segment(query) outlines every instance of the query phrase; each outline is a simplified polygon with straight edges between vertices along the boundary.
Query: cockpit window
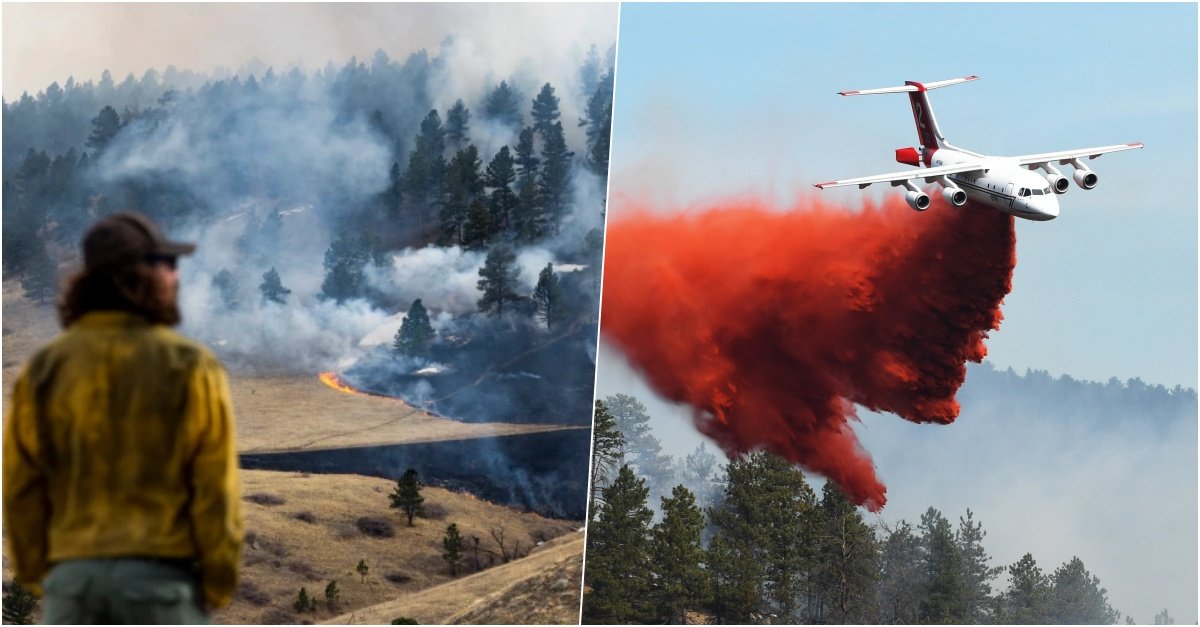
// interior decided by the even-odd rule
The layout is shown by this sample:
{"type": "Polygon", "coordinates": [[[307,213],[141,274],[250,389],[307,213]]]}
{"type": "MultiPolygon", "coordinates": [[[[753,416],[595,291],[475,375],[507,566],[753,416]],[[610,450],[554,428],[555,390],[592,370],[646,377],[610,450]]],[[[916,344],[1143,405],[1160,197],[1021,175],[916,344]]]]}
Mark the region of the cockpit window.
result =
{"type": "Polygon", "coordinates": [[[1020,188],[1019,192],[1019,196],[1023,197],[1031,195],[1029,189],[1025,188],[1020,188]]]}
{"type": "Polygon", "coordinates": [[[1042,190],[1038,189],[1039,190],[1033,190],[1033,194],[1036,195],[1043,195],[1043,194],[1042,190]]]}
{"type": "Polygon", "coordinates": [[[1051,194],[1052,192],[1051,188],[1049,187],[1047,187],[1043,189],[1043,193],[1047,195],[1051,194]]]}

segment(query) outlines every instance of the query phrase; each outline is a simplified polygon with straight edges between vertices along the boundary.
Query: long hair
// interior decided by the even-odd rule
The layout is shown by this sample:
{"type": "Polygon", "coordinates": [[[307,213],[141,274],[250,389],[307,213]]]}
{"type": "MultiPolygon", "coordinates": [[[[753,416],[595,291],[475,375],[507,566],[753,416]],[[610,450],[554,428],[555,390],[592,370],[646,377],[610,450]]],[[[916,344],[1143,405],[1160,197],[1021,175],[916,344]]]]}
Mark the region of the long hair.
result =
{"type": "Polygon", "coordinates": [[[135,263],[111,270],[98,271],[85,269],[71,276],[68,280],[57,305],[60,322],[65,329],[87,313],[94,311],[123,311],[138,315],[153,323],[159,323],[171,326],[177,325],[181,319],[175,292],[159,278],[154,268],[146,263],[135,263]]]}

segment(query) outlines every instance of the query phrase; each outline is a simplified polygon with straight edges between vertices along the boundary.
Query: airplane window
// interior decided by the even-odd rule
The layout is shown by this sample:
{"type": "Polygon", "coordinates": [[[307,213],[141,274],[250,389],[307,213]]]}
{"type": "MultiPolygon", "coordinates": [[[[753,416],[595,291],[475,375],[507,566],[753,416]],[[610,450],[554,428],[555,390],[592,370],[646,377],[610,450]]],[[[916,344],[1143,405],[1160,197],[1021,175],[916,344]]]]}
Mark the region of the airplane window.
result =
{"type": "Polygon", "coordinates": [[[1043,189],[1043,193],[1047,195],[1049,195],[1051,192],[1051,188],[1049,187],[1047,187],[1043,189]]]}
{"type": "Polygon", "coordinates": [[[1026,188],[1020,188],[1019,192],[1019,196],[1024,197],[1025,197],[1030,195],[1030,191],[1026,188]]]}
{"type": "Polygon", "coordinates": [[[1033,194],[1034,193],[1036,195],[1043,195],[1043,194],[1042,190],[1034,190],[1033,194]]]}

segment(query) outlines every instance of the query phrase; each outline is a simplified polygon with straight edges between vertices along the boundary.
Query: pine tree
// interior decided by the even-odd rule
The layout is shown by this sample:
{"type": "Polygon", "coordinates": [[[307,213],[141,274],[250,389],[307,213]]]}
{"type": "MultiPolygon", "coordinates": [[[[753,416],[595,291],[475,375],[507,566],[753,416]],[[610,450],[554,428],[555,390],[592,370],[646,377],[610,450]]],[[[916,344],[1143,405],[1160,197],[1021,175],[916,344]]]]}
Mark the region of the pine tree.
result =
{"type": "Polygon", "coordinates": [[[651,433],[650,418],[644,405],[634,397],[626,394],[616,394],[605,399],[608,407],[614,418],[618,428],[624,436],[625,447],[622,455],[637,469],[638,473],[647,478],[652,497],[657,498],[663,496],[675,482],[674,469],[671,458],[662,452],[661,442],[651,433]]]}
{"type": "Polygon", "coordinates": [[[224,308],[231,310],[237,309],[240,304],[237,293],[237,288],[236,281],[231,273],[226,269],[222,269],[212,278],[212,285],[216,292],[224,308]]]}
{"type": "Polygon", "coordinates": [[[919,619],[921,593],[925,586],[924,575],[920,563],[921,553],[920,538],[914,534],[912,525],[902,519],[891,529],[886,528],[880,552],[879,613],[879,622],[887,624],[916,624],[919,619]]]}
{"type": "Polygon", "coordinates": [[[503,124],[515,129],[520,128],[523,123],[523,117],[520,111],[520,104],[521,98],[517,91],[508,85],[506,81],[502,81],[485,99],[484,106],[484,114],[485,118],[498,121],[503,124]]]}
{"type": "Polygon", "coordinates": [[[516,148],[515,162],[516,166],[516,173],[518,177],[527,175],[537,176],[540,159],[535,153],[534,130],[532,127],[526,127],[521,130],[516,148]]]}
{"type": "Polygon", "coordinates": [[[518,291],[520,270],[515,264],[516,256],[507,245],[499,244],[490,250],[479,273],[480,279],[477,283],[477,289],[483,294],[477,303],[479,311],[491,315],[502,316],[505,303],[516,303],[523,300],[518,291]]]}
{"type": "Polygon", "coordinates": [[[517,198],[511,187],[516,179],[513,158],[508,147],[504,146],[496,154],[486,168],[485,185],[492,189],[488,203],[495,232],[503,232],[509,229],[513,213],[517,205],[517,198]]]}
{"type": "Polygon", "coordinates": [[[321,298],[332,299],[339,303],[349,299],[362,296],[365,290],[366,282],[363,268],[369,259],[366,249],[361,243],[344,233],[332,242],[324,257],[325,278],[322,284],[321,298]]]}
{"type": "Polygon", "coordinates": [[[395,353],[413,356],[422,356],[427,355],[435,333],[430,321],[427,311],[423,305],[421,299],[416,299],[410,307],[394,339],[393,348],[395,353]]]}
{"type": "Polygon", "coordinates": [[[990,567],[988,563],[990,559],[983,546],[983,539],[986,535],[981,524],[973,520],[973,513],[968,508],[965,518],[960,517],[960,523],[956,538],[963,561],[967,619],[969,622],[982,623],[990,621],[990,611],[994,606],[990,582],[1003,571],[1003,567],[990,567]]]}
{"type": "Polygon", "coordinates": [[[1073,557],[1071,561],[1060,566],[1051,577],[1051,584],[1048,605],[1049,615],[1046,620],[1053,624],[1116,624],[1119,614],[1108,603],[1105,589],[1101,587],[1099,579],[1088,572],[1079,557],[1073,557]]]}
{"type": "Polygon", "coordinates": [[[659,614],[657,618],[671,624],[682,624],[686,622],[685,610],[698,608],[707,603],[710,592],[707,572],[703,566],[705,554],[701,539],[705,516],[696,504],[694,495],[683,486],[675,486],[671,496],[662,498],[662,521],[652,529],[651,548],[652,599],[659,614]]]}
{"type": "Polygon", "coordinates": [[[570,161],[574,154],[568,151],[561,122],[555,122],[544,135],[545,140],[542,152],[543,164],[538,181],[538,189],[542,205],[552,232],[557,232],[558,225],[569,204],[569,175],[570,161]]]}
{"type": "Polygon", "coordinates": [[[548,263],[546,267],[540,272],[538,282],[533,293],[533,299],[537,316],[546,324],[548,329],[553,330],[566,318],[562,290],[559,284],[559,280],[553,269],[552,264],[548,263]]]}
{"type": "Polygon", "coordinates": [[[589,557],[586,572],[587,586],[591,588],[585,593],[583,617],[586,623],[616,624],[643,623],[650,617],[651,611],[648,602],[650,593],[648,532],[653,513],[646,505],[648,492],[643,481],[637,478],[628,466],[622,466],[612,484],[603,490],[603,505],[596,520],[589,529],[587,553],[589,557]]]}
{"type": "Polygon", "coordinates": [[[121,129],[122,124],[116,110],[111,106],[105,106],[92,121],[92,130],[85,143],[87,147],[91,149],[94,158],[104,151],[121,129]]]}
{"type": "Polygon", "coordinates": [[[263,302],[273,302],[285,305],[287,296],[291,293],[291,290],[286,288],[282,285],[280,277],[273,266],[268,272],[264,273],[262,282],[259,287],[262,296],[263,302]]]}
{"type": "Polygon", "coordinates": [[[404,183],[403,191],[405,195],[414,206],[421,225],[423,224],[431,206],[441,197],[443,181],[447,166],[444,158],[445,146],[445,132],[442,126],[440,117],[436,110],[431,110],[421,123],[414,147],[409,155],[408,165],[402,178],[404,183]]]}
{"type": "Polygon", "coordinates": [[[26,298],[35,301],[39,304],[45,304],[46,299],[53,297],[57,291],[57,269],[56,265],[48,253],[45,245],[38,242],[34,242],[34,251],[27,264],[26,271],[21,283],[26,298]]]}
{"type": "Polygon", "coordinates": [[[459,563],[462,557],[463,540],[455,523],[451,523],[447,528],[446,533],[442,541],[443,550],[442,559],[447,562],[451,576],[457,576],[459,563]]]}
{"type": "Polygon", "coordinates": [[[360,561],[356,567],[356,571],[359,573],[363,583],[365,583],[365,578],[369,571],[369,566],[365,563],[365,559],[360,559],[360,561]]]}
{"type": "Polygon", "coordinates": [[[761,602],[763,579],[762,565],[756,561],[754,552],[748,550],[744,543],[732,541],[722,532],[718,531],[713,538],[706,553],[705,565],[712,581],[712,611],[718,624],[751,624],[754,614],[761,602]]]}
{"type": "Polygon", "coordinates": [[[482,198],[476,198],[471,203],[468,209],[465,222],[462,229],[462,245],[465,250],[478,250],[487,248],[497,229],[491,210],[482,198]]]}
{"type": "Polygon", "coordinates": [[[607,180],[612,116],[613,82],[613,74],[610,70],[602,76],[588,101],[586,109],[586,117],[580,121],[580,126],[586,126],[587,150],[586,162],[593,171],[602,178],[602,184],[607,180]]]}
{"type": "Polygon", "coordinates": [[[594,89],[603,69],[601,65],[600,57],[597,49],[595,45],[591,45],[588,50],[584,62],[579,69],[578,74],[583,93],[591,93],[594,89]]]}
{"type": "Polygon", "coordinates": [[[421,488],[416,469],[408,468],[398,480],[393,492],[389,497],[391,502],[390,507],[398,509],[407,517],[408,526],[413,526],[413,517],[424,512],[424,498],[420,493],[421,488]]]}
{"type": "Polygon", "coordinates": [[[315,604],[308,595],[305,587],[302,587],[299,591],[297,599],[293,603],[293,607],[296,612],[300,613],[315,610],[315,604]]]}
{"type": "Polygon", "coordinates": [[[754,612],[774,613],[782,622],[797,622],[798,601],[806,587],[804,574],[809,572],[820,518],[815,506],[815,495],[800,471],[781,458],[764,452],[756,452],[726,465],[726,480],[722,503],[707,512],[715,530],[713,544],[719,544],[720,551],[710,550],[713,565],[715,607],[722,621],[748,622],[754,612]]]}
{"type": "Polygon", "coordinates": [[[967,594],[963,558],[955,539],[949,522],[940,512],[931,507],[922,516],[919,527],[921,531],[922,561],[926,584],[920,607],[921,622],[960,623],[967,621],[967,594]]]}
{"type": "Polygon", "coordinates": [[[709,451],[705,443],[701,442],[694,451],[686,456],[684,462],[681,473],[683,482],[694,492],[698,504],[703,508],[714,504],[716,496],[714,482],[717,464],[717,456],[709,451]]]}
{"type": "Polygon", "coordinates": [[[597,505],[602,503],[601,488],[608,485],[614,473],[623,464],[622,451],[624,444],[623,437],[604,401],[596,400],[593,419],[593,435],[592,466],[590,474],[591,484],[589,490],[589,520],[594,520],[597,514],[597,505]]]}
{"type": "Polygon", "coordinates": [[[472,145],[457,152],[447,168],[440,213],[441,227],[441,241],[445,244],[464,244],[463,228],[467,220],[468,212],[473,202],[482,196],[484,187],[480,171],[481,164],[476,147],[472,145]]]}
{"type": "Polygon", "coordinates": [[[827,481],[822,491],[821,509],[824,525],[818,541],[819,559],[827,604],[833,610],[832,621],[843,624],[869,622],[874,610],[873,598],[879,573],[878,569],[875,537],[857,509],[832,481],[827,481]]]}
{"type": "Polygon", "coordinates": [[[336,580],[331,580],[327,585],[324,592],[327,605],[331,610],[335,610],[339,602],[340,592],[336,580]]]}
{"type": "Polygon", "coordinates": [[[1000,605],[1001,609],[1000,622],[1014,624],[1044,624],[1050,621],[1048,602],[1050,594],[1049,578],[1042,573],[1031,554],[1027,553],[1016,563],[1008,567],[1009,579],[1009,588],[1001,597],[1000,605]]]}
{"type": "Polygon", "coordinates": [[[452,147],[457,147],[467,140],[469,132],[469,124],[470,114],[469,110],[461,99],[458,99],[451,108],[447,112],[445,128],[445,137],[450,142],[452,147]]]}
{"type": "Polygon", "coordinates": [[[545,138],[550,131],[553,124],[560,119],[559,100],[555,95],[555,89],[547,82],[541,89],[538,95],[533,100],[531,111],[531,116],[533,120],[533,128],[545,138]]]}
{"type": "Polygon", "coordinates": [[[543,209],[536,181],[532,174],[523,174],[518,178],[516,193],[516,204],[512,222],[517,241],[523,243],[532,243],[543,237],[548,231],[547,219],[543,209]]]}

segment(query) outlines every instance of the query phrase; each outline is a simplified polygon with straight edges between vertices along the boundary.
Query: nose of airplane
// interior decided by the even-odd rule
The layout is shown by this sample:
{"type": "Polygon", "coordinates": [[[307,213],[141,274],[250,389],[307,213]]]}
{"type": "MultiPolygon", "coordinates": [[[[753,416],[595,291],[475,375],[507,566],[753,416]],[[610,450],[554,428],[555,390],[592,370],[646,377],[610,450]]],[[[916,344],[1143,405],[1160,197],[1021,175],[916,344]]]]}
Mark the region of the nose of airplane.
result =
{"type": "Polygon", "coordinates": [[[1054,219],[1059,216],[1060,210],[1057,195],[1053,194],[1040,197],[1040,200],[1038,209],[1046,216],[1046,220],[1054,219]]]}

